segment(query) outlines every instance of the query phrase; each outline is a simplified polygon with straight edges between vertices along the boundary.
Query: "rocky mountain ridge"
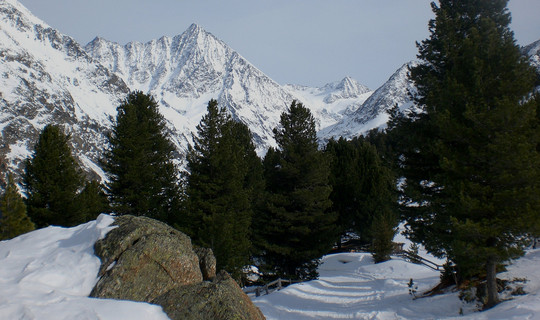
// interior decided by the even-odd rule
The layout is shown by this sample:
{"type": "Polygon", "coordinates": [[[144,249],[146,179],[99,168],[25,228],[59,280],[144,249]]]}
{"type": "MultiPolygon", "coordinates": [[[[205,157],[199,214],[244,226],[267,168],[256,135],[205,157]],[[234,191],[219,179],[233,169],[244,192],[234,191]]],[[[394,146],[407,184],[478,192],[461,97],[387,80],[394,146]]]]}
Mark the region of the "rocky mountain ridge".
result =
{"type": "MultiPolygon", "coordinates": [[[[105,177],[98,164],[102,149],[106,146],[106,134],[111,127],[116,115],[116,108],[130,90],[139,90],[152,94],[160,106],[160,111],[165,117],[171,139],[178,149],[180,160],[210,99],[217,99],[221,106],[226,107],[234,118],[247,124],[253,133],[259,155],[263,155],[269,146],[275,146],[272,131],[279,123],[280,114],[296,99],[312,110],[317,123],[318,134],[321,141],[342,136],[348,138],[359,135],[373,128],[384,126],[387,120],[386,110],[397,104],[402,108],[410,106],[409,92],[414,89],[407,77],[409,63],[400,68],[383,86],[373,91],[349,77],[317,88],[294,85],[280,85],[271,79],[223,42],[196,24],[191,25],[184,33],[174,37],[164,37],[144,43],[134,42],[122,45],[98,37],[83,47],[72,38],[61,33],[37,18],[16,0],[0,0],[0,135],[0,156],[5,157],[11,170],[21,172],[23,160],[29,156],[41,129],[48,123],[60,124],[71,136],[74,153],[85,170],[97,177],[105,177]]],[[[523,48],[531,57],[532,63],[540,70],[540,41],[523,48]]]]}
{"type": "Polygon", "coordinates": [[[125,47],[98,37],[83,48],[71,37],[64,35],[37,18],[16,0],[0,0],[0,69],[1,93],[0,131],[2,135],[0,155],[6,157],[10,169],[21,172],[23,160],[30,155],[39,133],[46,124],[52,123],[61,125],[67,133],[71,134],[74,153],[86,170],[96,176],[105,177],[98,164],[102,149],[106,144],[106,135],[116,115],[116,109],[130,89],[152,93],[160,105],[160,111],[166,119],[171,139],[178,149],[181,157],[200,119],[205,112],[208,101],[213,98],[230,111],[234,118],[247,124],[253,132],[258,151],[262,155],[269,146],[275,146],[272,130],[279,122],[280,114],[296,99],[312,107],[319,128],[331,125],[358,108],[368,95],[370,90],[348,77],[320,88],[300,89],[279,85],[214,36],[195,24],[179,36],[165,37],[145,43],[129,43],[125,47]]]}
{"type": "Polygon", "coordinates": [[[337,82],[328,84],[321,88],[311,88],[296,86],[281,86],[251,64],[222,41],[196,24],[192,24],[184,33],[174,37],[164,37],[144,43],[134,42],[122,45],[100,38],[96,38],[85,46],[86,51],[96,60],[114,72],[126,82],[130,88],[151,93],[161,105],[161,111],[173,124],[180,134],[184,134],[184,147],[191,139],[185,132],[194,132],[208,101],[212,98],[216,99],[220,105],[227,108],[234,118],[247,124],[253,133],[259,154],[263,154],[269,146],[275,146],[272,130],[278,125],[280,115],[290,104],[293,100],[299,100],[311,108],[321,129],[340,120],[347,109],[355,109],[366,99],[371,90],[349,77],[337,82]]]}
{"type": "Polygon", "coordinates": [[[6,158],[11,168],[21,170],[22,160],[28,157],[40,131],[45,125],[52,123],[62,125],[72,136],[73,149],[78,150],[79,161],[92,172],[100,171],[95,166],[105,139],[104,133],[111,124],[111,117],[116,113],[115,107],[129,90],[124,81],[106,68],[93,60],[73,38],[60,33],[32,15],[28,10],[15,0],[2,0],[0,4],[0,128],[2,139],[0,146],[0,155],[6,158]]]}

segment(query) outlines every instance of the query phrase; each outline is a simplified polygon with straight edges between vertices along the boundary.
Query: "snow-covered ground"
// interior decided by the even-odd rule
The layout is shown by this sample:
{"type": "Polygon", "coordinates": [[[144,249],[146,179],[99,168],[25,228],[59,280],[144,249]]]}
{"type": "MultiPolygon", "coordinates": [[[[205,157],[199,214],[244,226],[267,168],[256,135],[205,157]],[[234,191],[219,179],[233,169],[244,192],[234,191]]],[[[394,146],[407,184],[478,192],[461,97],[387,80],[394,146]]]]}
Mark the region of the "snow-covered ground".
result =
{"type": "Polygon", "coordinates": [[[31,232],[8,241],[0,241],[0,319],[5,320],[23,319],[66,320],[83,319],[87,320],[148,319],[168,319],[160,307],[143,303],[89,298],[88,296],[97,281],[100,259],[94,255],[93,244],[111,229],[112,217],[105,215],[100,215],[97,220],[72,228],[50,227],[31,232]]]}
{"type": "Polygon", "coordinates": [[[418,295],[436,286],[439,280],[439,273],[426,267],[408,262],[396,257],[384,263],[374,264],[371,255],[367,253],[342,253],[325,256],[319,269],[320,277],[316,280],[292,285],[271,294],[252,299],[268,319],[290,320],[317,319],[456,319],[540,319],[540,249],[527,252],[526,256],[516,261],[509,267],[509,271],[497,276],[504,279],[526,278],[524,289],[527,295],[510,297],[505,295],[508,300],[485,312],[477,312],[476,303],[465,303],[459,299],[459,293],[451,290],[445,294],[415,299],[409,294],[409,282],[412,277],[418,295]]]}
{"type": "MultiPolygon", "coordinates": [[[[344,253],[325,256],[319,270],[321,279],[292,285],[277,292],[252,299],[268,319],[459,319],[540,319],[540,249],[527,251],[526,256],[516,261],[499,277],[507,279],[524,278],[529,280],[523,284],[526,295],[516,296],[485,312],[473,312],[475,305],[461,302],[457,292],[413,300],[409,293],[408,283],[411,277],[419,293],[436,285],[440,274],[425,267],[409,263],[399,258],[375,265],[370,255],[365,253],[344,253]],[[464,316],[459,315],[460,310],[464,312],[464,316]]],[[[168,319],[160,307],[144,303],[88,298],[89,294],[96,282],[100,262],[93,252],[93,244],[111,229],[112,217],[102,214],[97,220],[72,228],[49,227],[29,233],[8,241],[0,241],[0,319],[168,319]]],[[[402,236],[398,236],[397,241],[403,242],[402,236]]]]}

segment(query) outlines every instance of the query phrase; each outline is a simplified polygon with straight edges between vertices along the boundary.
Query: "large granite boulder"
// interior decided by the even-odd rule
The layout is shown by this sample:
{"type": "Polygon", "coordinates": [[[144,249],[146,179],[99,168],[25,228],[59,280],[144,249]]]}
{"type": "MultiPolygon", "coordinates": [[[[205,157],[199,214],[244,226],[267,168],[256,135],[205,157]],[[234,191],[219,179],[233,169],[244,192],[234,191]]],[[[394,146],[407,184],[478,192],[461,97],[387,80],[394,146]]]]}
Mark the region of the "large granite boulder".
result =
{"type": "Polygon", "coordinates": [[[265,319],[262,314],[227,273],[223,271],[216,276],[216,261],[211,249],[193,248],[189,237],[161,222],[148,218],[125,215],[115,218],[116,228],[110,231],[105,238],[96,242],[95,249],[96,255],[100,257],[102,262],[99,273],[100,278],[91,293],[91,297],[141,301],[161,305],[171,319],[265,319]]]}
{"type": "Polygon", "coordinates": [[[202,277],[197,256],[193,251],[190,238],[176,230],[159,221],[144,217],[121,216],[115,218],[115,223],[118,227],[110,231],[105,239],[97,241],[95,245],[95,253],[102,259],[102,263],[99,274],[101,277],[91,293],[92,297],[101,297],[148,302],[179,285],[185,285],[198,283],[202,281],[202,277]]]}

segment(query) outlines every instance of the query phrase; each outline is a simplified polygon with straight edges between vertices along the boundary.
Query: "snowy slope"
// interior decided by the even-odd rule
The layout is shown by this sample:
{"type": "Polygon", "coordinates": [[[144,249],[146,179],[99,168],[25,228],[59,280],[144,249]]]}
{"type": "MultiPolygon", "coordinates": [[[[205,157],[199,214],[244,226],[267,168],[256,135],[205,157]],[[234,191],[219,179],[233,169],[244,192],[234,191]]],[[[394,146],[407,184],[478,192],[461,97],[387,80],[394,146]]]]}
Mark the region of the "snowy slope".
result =
{"type": "Polygon", "coordinates": [[[524,47],[523,50],[524,54],[525,54],[529,57],[530,57],[531,64],[540,72],[540,40],[537,41],[524,47]]]}
{"type": "MultiPolygon", "coordinates": [[[[522,48],[522,52],[529,57],[529,60],[532,66],[535,67],[540,78],[540,40],[537,41],[529,45],[522,48]]],[[[540,83],[536,88],[537,91],[540,92],[540,83]]]]}
{"type": "Polygon", "coordinates": [[[72,142],[74,149],[79,151],[79,157],[82,163],[95,163],[99,156],[99,150],[103,144],[106,128],[110,126],[110,117],[116,113],[115,108],[128,90],[125,83],[103,66],[93,61],[75,40],[62,34],[34,16],[16,0],[0,0],[0,130],[2,137],[0,148],[0,155],[5,155],[12,168],[20,166],[21,160],[27,157],[34,144],[41,129],[48,123],[61,124],[67,132],[72,133],[72,142]]]}
{"type": "Polygon", "coordinates": [[[368,88],[350,77],[346,77],[340,81],[329,83],[322,87],[309,87],[297,85],[285,85],[284,88],[311,110],[317,122],[317,128],[320,130],[339,122],[340,120],[356,111],[373,92],[368,88]]]}
{"type": "Polygon", "coordinates": [[[322,139],[337,138],[341,136],[348,138],[352,138],[368,131],[374,128],[384,127],[389,118],[386,112],[397,104],[402,110],[411,106],[411,101],[410,94],[414,89],[413,83],[408,78],[409,68],[417,65],[417,62],[409,62],[396,71],[389,79],[389,80],[374,92],[367,99],[357,110],[343,118],[342,120],[335,124],[322,129],[317,135],[322,139]]]}
{"type": "Polygon", "coordinates": [[[88,296],[97,281],[100,261],[94,254],[93,246],[96,241],[104,237],[111,228],[109,225],[113,222],[113,218],[106,215],[100,215],[97,220],[73,228],[49,227],[29,233],[8,241],[0,241],[0,319],[35,319],[52,320],[93,319],[97,320],[136,319],[168,319],[160,307],[144,303],[90,298],[88,296]]]}

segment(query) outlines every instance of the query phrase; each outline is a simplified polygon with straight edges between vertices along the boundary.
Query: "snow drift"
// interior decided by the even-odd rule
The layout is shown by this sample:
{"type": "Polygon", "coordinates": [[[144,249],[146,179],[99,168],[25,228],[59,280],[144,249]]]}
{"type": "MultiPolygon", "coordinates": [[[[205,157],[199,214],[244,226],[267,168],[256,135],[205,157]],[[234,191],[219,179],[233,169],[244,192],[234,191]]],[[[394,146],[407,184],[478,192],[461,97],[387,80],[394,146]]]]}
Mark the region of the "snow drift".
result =
{"type": "Polygon", "coordinates": [[[94,243],[112,229],[109,225],[114,221],[112,217],[105,215],[100,215],[97,220],[72,228],[48,227],[25,234],[11,240],[0,242],[0,319],[64,319],[68,320],[77,319],[168,319],[159,306],[136,302],[88,298],[88,296],[97,281],[100,259],[94,255],[94,243]]]}

